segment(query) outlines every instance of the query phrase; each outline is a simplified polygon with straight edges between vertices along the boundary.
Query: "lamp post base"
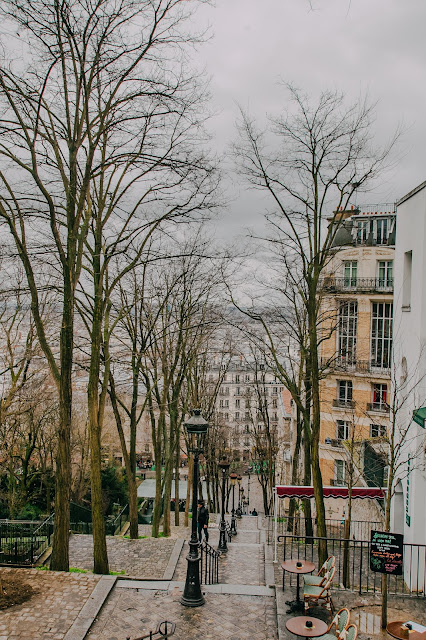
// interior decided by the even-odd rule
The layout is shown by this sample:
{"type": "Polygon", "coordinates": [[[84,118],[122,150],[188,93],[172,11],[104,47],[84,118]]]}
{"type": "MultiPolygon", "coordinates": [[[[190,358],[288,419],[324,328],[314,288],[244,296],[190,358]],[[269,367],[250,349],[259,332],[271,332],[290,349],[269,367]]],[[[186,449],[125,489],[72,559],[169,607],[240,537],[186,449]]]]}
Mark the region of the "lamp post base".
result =
{"type": "Polygon", "coordinates": [[[231,521],[230,533],[234,536],[237,535],[236,520],[234,511],[232,514],[231,521]]]}
{"type": "Polygon", "coordinates": [[[205,604],[205,600],[202,594],[201,589],[199,571],[200,556],[194,557],[188,554],[187,559],[188,565],[185,586],[183,595],[180,601],[183,606],[192,607],[198,607],[205,604]]]}
{"type": "Polygon", "coordinates": [[[228,552],[228,550],[226,538],[226,528],[224,524],[222,528],[222,522],[220,525],[220,531],[219,544],[217,550],[219,553],[224,554],[228,552]]]}

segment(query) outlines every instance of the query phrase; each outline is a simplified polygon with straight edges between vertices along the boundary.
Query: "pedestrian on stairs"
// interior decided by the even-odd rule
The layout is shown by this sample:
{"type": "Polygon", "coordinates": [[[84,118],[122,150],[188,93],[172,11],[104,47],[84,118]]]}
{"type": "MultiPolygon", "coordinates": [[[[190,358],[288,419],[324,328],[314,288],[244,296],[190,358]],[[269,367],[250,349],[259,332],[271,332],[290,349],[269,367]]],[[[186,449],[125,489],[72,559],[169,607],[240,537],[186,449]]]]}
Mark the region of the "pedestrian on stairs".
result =
{"type": "Polygon", "coordinates": [[[200,543],[202,539],[202,533],[204,532],[205,539],[207,543],[209,538],[208,527],[209,517],[209,513],[207,509],[204,504],[204,500],[199,500],[198,505],[197,525],[198,531],[198,535],[200,543]]]}

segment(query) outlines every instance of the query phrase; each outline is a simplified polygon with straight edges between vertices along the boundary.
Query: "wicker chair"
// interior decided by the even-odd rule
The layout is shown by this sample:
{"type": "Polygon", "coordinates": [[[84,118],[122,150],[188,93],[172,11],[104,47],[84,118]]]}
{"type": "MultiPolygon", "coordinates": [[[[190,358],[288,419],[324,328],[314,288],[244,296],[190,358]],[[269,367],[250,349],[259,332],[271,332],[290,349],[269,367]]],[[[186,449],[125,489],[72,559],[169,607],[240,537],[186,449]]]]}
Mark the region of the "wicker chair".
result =
{"type": "Polygon", "coordinates": [[[344,640],[347,633],[347,629],[349,625],[350,615],[350,611],[346,608],[341,608],[337,613],[330,624],[328,629],[326,633],[318,638],[318,640],[336,640],[336,638],[339,640],[344,640]],[[335,626],[335,633],[331,632],[333,626],[335,626]]]}
{"type": "Polygon", "coordinates": [[[316,586],[304,585],[304,595],[305,609],[307,609],[311,606],[323,605],[329,608],[332,614],[334,610],[334,604],[330,593],[333,579],[337,568],[333,567],[326,583],[321,586],[316,586]]]}
{"type": "Polygon", "coordinates": [[[358,632],[356,625],[352,624],[351,623],[343,633],[341,637],[342,640],[356,640],[358,632]]]}
{"type": "Polygon", "coordinates": [[[304,575],[304,584],[312,586],[322,586],[326,582],[328,577],[331,570],[335,565],[335,556],[331,555],[322,566],[319,571],[317,575],[304,575]]]}

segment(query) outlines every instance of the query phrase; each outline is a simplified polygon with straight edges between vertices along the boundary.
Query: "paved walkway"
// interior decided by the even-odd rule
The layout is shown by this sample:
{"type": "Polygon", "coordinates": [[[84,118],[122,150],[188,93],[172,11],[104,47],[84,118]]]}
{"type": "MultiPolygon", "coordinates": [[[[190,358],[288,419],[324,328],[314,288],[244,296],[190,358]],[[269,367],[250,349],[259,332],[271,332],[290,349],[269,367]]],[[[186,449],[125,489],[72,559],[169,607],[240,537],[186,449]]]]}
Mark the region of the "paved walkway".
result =
{"type": "Polygon", "coordinates": [[[18,569],[0,568],[0,576],[12,575],[17,572],[31,585],[35,592],[32,598],[25,603],[0,612],[0,640],[62,640],[67,632],[76,620],[79,613],[91,596],[101,577],[93,574],[82,574],[40,571],[35,569],[18,569]]]}
{"type": "MultiPolygon", "coordinates": [[[[176,540],[167,538],[149,538],[136,540],[107,536],[107,545],[110,571],[134,577],[148,579],[162,579],[175,545],[176,540]]],[[[70,539],[70,567],[93,570],[93,538],[89,535],[72,535],[70,539]]]]}
{"type": "MultiPolygon", "coordinates": [[[[29,580],[36,593],[28,602],[0,613],[0,640],[123,640],[139,637],[155,629],[159,622],[167,619],[177,624],[173,640],[218,640],[291,640],[284,626],[288,617],[285,601],[294,599],[294,586],[288,579],[283,592],[281,563],[272,564],[272,547],[265,544],[266,534],[260,517],[245,516],[238,521],[238,534],[228,545],[228,553],[219,559],[219,585],[202,585],[206,605],[193,609],[180,605],[186,573],[189,529],[173,527],[172,538],[130,540],[117,538],[107,539],[111,570],[118,572],[125,571],[128,577],[95,576],[90,573],[60,573],[18,569],[0,569],[0,574],[18,572],[29,580]]],[[[385,639],[380,630],[379,596],[363,596],[336,589],[333,594],[336,609],[347,605],[351,610],[351,620],[359,625],[359,640],[385,639]]],[[[426,625],[426,601],[422,598],[390,598],[388,619],[414,619],[426,625]]],[[[92,542],[90,536],[72,536],[71,541],[71,565],[90,570],[92,562],[92,542]]],[[[210,543],[217,548],[219,533],[217,522],[210,527],[210,543]]],[[[328,618],[325,610],[314,610],[314,615],[328,618]]],[[[140,534],[145,535],[149,531],[141,526],[140,534]]]]}
{"type": "MultiPolygon", "coordinates": [[[[258,519],[248,516],[238,521],[238,534],[228,546],[228,553],[220,557],[219,566],[220,585],[203,586],[206,602],[204,606],[196,609],[186,608],[180,604],[186,572],[187,542],[183,547],[172,578],[169,582],[144,582],[119,580],[86,638],[92,640],[124,640],[127,636],[134,638],[155,629],[159,622],[167,619],[176,623],[176,631],[173,638],[177,640],[202,639],[241,640],[274,640],[277,636],[275,596],[275,589],[267,587],[265,582],[264,543],[260,541],[261,533],[257,528],[258,519]]],[[[217,547],[219,535],[218,527],[211,526],[209,543],[217,547]]]]}

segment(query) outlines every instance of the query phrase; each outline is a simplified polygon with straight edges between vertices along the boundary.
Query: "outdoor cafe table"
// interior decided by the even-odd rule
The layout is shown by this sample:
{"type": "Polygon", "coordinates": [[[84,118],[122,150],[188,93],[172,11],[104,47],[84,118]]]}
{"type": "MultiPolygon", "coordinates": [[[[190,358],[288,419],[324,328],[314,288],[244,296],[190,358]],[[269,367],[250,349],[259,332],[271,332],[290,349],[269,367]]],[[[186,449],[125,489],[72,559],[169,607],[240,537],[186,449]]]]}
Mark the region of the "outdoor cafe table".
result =
{"type": "Polygon", "coordinates": [[[315,638],[324,635],[328,629],[327,623],[317,618],[305,616],[299,616],[288,619],[286,623],[286,629],[295,635],[307,638],[315,638]],[[312,622],[312,627],[307,627],[305,623],[309,621],[312,622]]]}
{"type": "Polygon", "coordinates": [[[283,562],[281,566],[283,570],[283,591],[284,589],[284,571],[295,574],[297,575],[297,579],[296,600],[292,602],[287,602],[289,605],[292,611],[299,610],[304,610],[304,602],[300,600],[300,585],[299,578],[300,574],[307,574],[312,572],[315,568],[315,564],[311,562],[305,560],[297,559],[291,559],[283,562]],[[297,566],[297,563],[301,563],[300,567],[297,566]]]}
{"type": "Polygon", "coordinates": [[[399,640],[426,640],[426,630],[422,632],[411,630],[404,629],[403,626],[406,623],[402,621],[389,622],[386,629],[389,634],[395,638],[399,640]]]}

